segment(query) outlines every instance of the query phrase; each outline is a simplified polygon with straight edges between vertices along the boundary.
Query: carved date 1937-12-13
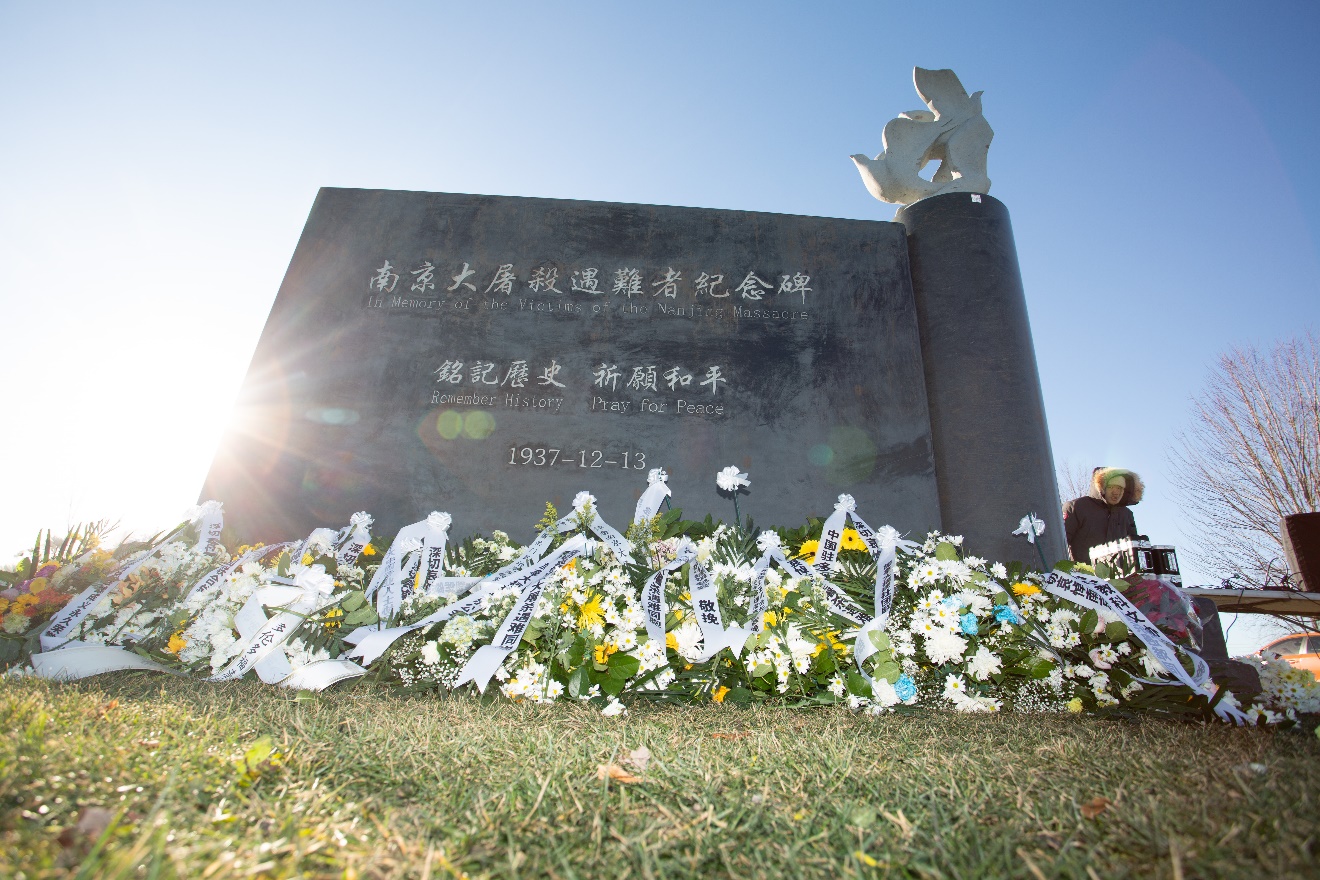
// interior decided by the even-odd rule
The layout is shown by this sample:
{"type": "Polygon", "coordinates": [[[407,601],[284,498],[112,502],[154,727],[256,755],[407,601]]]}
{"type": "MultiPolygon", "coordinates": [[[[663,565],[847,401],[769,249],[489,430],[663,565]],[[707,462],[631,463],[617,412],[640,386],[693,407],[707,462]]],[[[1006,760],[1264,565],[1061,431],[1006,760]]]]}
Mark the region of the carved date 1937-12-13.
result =
{"type": "Polygon", "coordinates": [[[600,450],[567,450],[545,447],[519,446],[511,446],[508,464],[535,467],[574,466],[581,468],[599,468],[610,466],[626,469],[643,470],[647,467],[645,452],[627,451],[612,453],[600,450]]]}

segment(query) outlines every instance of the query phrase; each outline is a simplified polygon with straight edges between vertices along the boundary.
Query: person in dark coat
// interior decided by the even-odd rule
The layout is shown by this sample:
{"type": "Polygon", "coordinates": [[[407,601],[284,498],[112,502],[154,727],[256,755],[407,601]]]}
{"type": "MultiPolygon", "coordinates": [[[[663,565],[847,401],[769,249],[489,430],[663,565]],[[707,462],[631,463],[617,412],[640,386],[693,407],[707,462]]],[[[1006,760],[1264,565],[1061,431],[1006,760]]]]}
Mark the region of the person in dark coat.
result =
{"type": "Polygon", "coordinates": [[[1094,469],[1090,493],[1066,503],[1063,507],[1063,518],[1070,560],[1090,564],[1089,550],[1093,547],[1125,538],[1138,538],[1138,533],[1130,506],[1140,503],[1145,487],[1135,472],[1117,468],[1102,467],[1094,469]]]}

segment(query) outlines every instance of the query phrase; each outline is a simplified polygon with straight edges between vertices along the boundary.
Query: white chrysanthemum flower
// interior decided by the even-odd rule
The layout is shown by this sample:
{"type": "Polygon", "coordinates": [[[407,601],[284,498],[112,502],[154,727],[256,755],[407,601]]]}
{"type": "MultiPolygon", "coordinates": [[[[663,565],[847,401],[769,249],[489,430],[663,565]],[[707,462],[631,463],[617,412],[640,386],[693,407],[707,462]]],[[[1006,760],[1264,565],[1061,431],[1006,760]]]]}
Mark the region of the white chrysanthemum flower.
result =
{"type": "Polygon", "coordinates": [[[968,662],[967,666],[969,674],[978,681],[987,681],[991,675],[1002,672],[1002,664],[999,657],[982,645],[968,662]]]}
{"type": "Polygon", "coordinates": [[[835,696],[841,698],[847,693],[846,686],[843,678],[836,673],[832,678],[828,686],[828,690],[835,696]]]}
{"type": "Polygon", "coordinates": [[[612,717],[626,714],[627,711],[625,706],[615,698],[611,697],[611,699],[607,706],[601,712],[602,716],[612,717]]]}
{"type": "Polygon", "coordinates": [[[1059,608],[1052,613],[1051,619],[1055,624],[1064,625],[1080,621],[1080,617],[1075,612],[1068,608],[1059,608]]]}
{"type": "Polygon", "coordinates": [[[772,531],[767,530],[760,533],[756,541],[757,548],[763,553],[772,549],[782,549],[782,541],[779,535],[772,531]]]}
{"type": "Polygon", "coordinates": [[[990,572],[993,577],[1000,580],[1004,580],[1007,579],[1007,571],[1005,566],[999,562],[995,562],[990,567],[990,572]]]}
{"type": "Polygon", "coordinates": [[[935,666],[960,660],[966,647],[966,641],[956,632],[939,627],[926,634],[925,650],[928,657],[935,666]]]}
{"type": "Polygon", "coordinates": [[[877,678],[872,682],[873,699],[879,707],[888,708],[902,702],[892,684],[886,678],[877,678]]]}
{"type": "Polygon", "coordinates": [[[572,506],[575,511],[580,512],[584,511],[589,508],[594,509],[596,504],[596,499],[590,492],[582,491],[576,494],[573,500],[572,506]]]}
{"type": "Polygon", "coordinates": [[[672,631],[676,644],[676,649],[683,658],[689,661],[696,661],[702,654],[702,643],[703,635],[699,626],[693,620],[688,620],[672,631]]]}
{"type": "Polygon", "coordinates": [[[804,638],[798,628],[794,625],[790,625],[787,630],[787,644],[794,668],[800,673],[805,673],[810,669],[811,661],[817,646],[815,642],[804,638]]]}

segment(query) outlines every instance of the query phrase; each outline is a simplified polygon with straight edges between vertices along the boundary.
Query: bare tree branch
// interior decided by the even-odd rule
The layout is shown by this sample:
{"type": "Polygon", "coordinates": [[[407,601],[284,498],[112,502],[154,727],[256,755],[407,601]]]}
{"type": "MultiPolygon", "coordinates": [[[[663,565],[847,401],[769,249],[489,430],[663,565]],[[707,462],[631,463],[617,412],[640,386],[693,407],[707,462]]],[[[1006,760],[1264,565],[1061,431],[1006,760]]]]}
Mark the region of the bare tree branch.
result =
{"type": "Polygon", "coordinates": [[[1056,471],[1057,483],[1060,494],[1060,505],[1089,493],[1092,476],[1092,469],[1084,464],[1071,459],[1063,459],[1058,461],[1056,471]]]}
{"type": "Polygon", "coordinates": [[[1220,357],[1202,393],[1193,400],[1193,420],[1170,454],[1173,482],[1190,525],[1199,533],[1190,554],[1219,577],[1242,577],[1259,584],[1282,577],[1281,519],[1287,515],[1320,510],[1320,344],[1311,332],[1278,344],[1266,358],[1254,349],[1236,349],[1220,357]]]}

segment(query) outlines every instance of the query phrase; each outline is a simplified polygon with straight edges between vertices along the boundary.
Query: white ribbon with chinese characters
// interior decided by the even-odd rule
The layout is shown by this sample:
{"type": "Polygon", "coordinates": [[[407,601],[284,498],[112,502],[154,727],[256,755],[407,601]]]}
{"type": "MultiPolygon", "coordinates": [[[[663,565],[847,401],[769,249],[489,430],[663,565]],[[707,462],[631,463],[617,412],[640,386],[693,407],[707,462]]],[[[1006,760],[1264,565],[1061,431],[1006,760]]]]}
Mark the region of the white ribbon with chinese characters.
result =
{"type": "Polygon", "coordinates": [[[467,662],[453,685],[455,689],[471,680],[483,692],[492,675],[510,653],[514,651],[535,614],[535,607],[549,575],[577,557],[591,554],[594,543],[580,534],[571,538],[536,565],[507,581],[505,586],[517,587],[520,591],[517,599],[494,636],[492,643],[479,648],[467,662]]]}
{"type": "Polygon", "coordinates": [[[666,637],[665,622],[668,610],[664,592],[664,585],[668,574],[680,568],[688,562],[696,560],[696,549],[693,543],[685,538],[677,545],[675,559],[666,563],[648,577],[641,594],[641,603],[645,616],[646,629],[650,640],[664,646],[666,637]]]}
{"type": "MultiPolygon", "coordinates": [[[[483,599],[498,582],[493,580],[482,582],[477,578],[468,578],[469,586],[480,582],[481,586],[465,599],[442,608],[422,619],[411,624],[381,630],[375,625],[360,627],[344,637],[343,642],[357,646],[346,656],[355,657],[369,665],[385,652],[397,639],[415,630],[448,620],[452,616],[463,614],[472,615],[480,611],[483,599]]],[[[461,580],[456,578],[444,580],[461,580]]]]}
{"type": "Polygon", "coordinates": [[[433,512],[424,520],[401,529],[385,555],[365,592],[368,599],[375,598],[378,616],[384,621],[396,617],[403,603],[415,590],[426,591],[442,571],[449,527],[452,520],[447,513],[433,512]],[[419,584],[417,576],[424,564],[426,573],[419,584]]]}
{"type": "Polygon", "coordinates": [[[242,678],[249,670],[257,668],[264,680],[279,680],[277,674],[282,671],[287,677],[289,668],[280,648],[306,618],[333,604],[334,579],[319,565],[309,567],[297,566],[293,579],[275,578],[275,585],[259,588],[235,617],[236,625],[242,620],[240,632],[247,631],[238,655],[226,668],[209,677],[213,681],[227,681],[242,678]],[[264,607],[279,608],[274,617],[265,620],[264,607]],[[280,656],[266,664],[262,663],[278,651],[280,656]]]}
{"type": "Polygon", "coordinates": [[[841,494],[833,512],[823,526],[821,542],[813,564],[822,577],[826,576],[835,563],[844,532],[849,519],[877,563],[874,595],[874,616],[864,621],[854,640],[854,659],[863,676],[869,681],[863,663],[878,650],[871,639],[871,633],[884,630],[891,612],[894,592],[897,553],[900,548],[906,553],[917,546],[915,542],[903,540],[896,530],[886,525],[876,532],[857,514],[855,500],[851,495],[841,494]]]}
{"type": "MultiPolygon", "coordinates": [[[[1079,572],[1063,572],[1055,570],[1047,573],[1043,581],[1044,589],[1054,595],[1093,610],[1110,612],[1124,622],[1132,633],[1172,676],[1195,692],[1212,699],[1218,690],[1210,678],[1209,667],[1201,657],[1192,652],[1182,651],[1192,660],[1193,672],[1189,675],[1178,658],[1179,648],[1161,631],[1121,592],[1106,580],[1079,572]]],[[[1221,701],[1214,710],[1221,718],[1241,724],[1247,720],[1241,712],[1221,701]]]]}
{"type": "Polygon", "coordinates": [[[221,533],[223,529],[223,511],[221,502],[214,500],[209,500],[201,505],[194,511],[189,512],[195,514],[188,517],[191,521],[197,523],[198,540],[194,547],[194,551],[200,551],[207,555],[213,554],[218,546],[221,533]]]}
{"type": "Polygon", "coordinates": [[[293,546],[295,542],[285,542],[277,544],[251,549],[242,555],[223,565],[213,569],[205,575],[192,586],[182,600],[181,604],[191,598],[198,593],[203,593],[215,587],[231,574],[246,563],[261,560],[266,556],[293,546]]]}
{"type": "Polygon", "coordinates": [[[633,563],[628,542],[619,532],[604,521],[594,509],[595,498],[587,492],[580,492],[575,496],[573,511],[556,522],[554,526],[543,531],[509,563],[492,574],[490,578],[502,578],[516,573],[540,561],[552,543],[556,535],[568,532],[580,524],[584,510],[590,505],[593,509],[591,517],[587,524],[589,529],[608,545],[618,558],[627,565],[633,563]]]}
{"type": "Polygon", "coordinates": [[[373,518],[365,512],[357,512],[350,517],[350,523],[339,532],[334,543],[334,551],[337,564],[341,566],[354,565],[363,550],[370,541],[370,528],[373,523],[373,518]]]}

